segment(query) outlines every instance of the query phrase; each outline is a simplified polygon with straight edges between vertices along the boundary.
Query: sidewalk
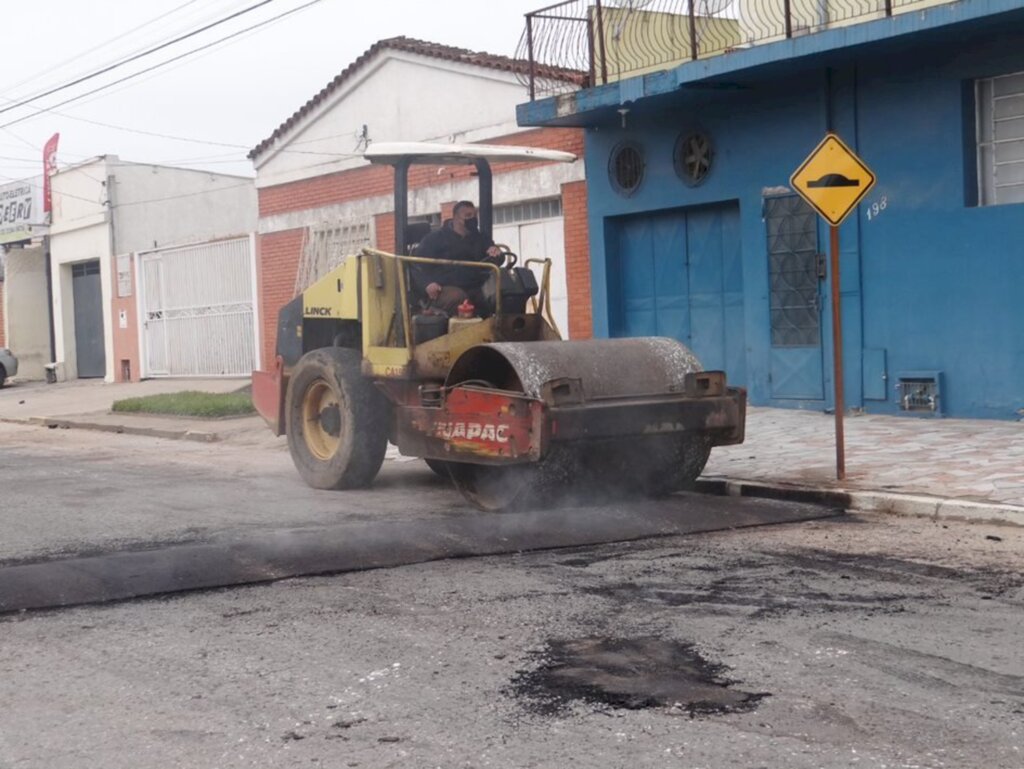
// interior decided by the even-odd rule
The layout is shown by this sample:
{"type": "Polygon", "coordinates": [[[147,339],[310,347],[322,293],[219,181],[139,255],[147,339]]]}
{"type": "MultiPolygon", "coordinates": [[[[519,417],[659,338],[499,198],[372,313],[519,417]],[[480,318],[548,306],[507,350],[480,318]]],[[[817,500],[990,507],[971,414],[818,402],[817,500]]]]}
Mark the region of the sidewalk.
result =
{"type": "MultiPolygon", "coordinates": [[[[1024,422],[915,418],[872,415],[852,416],[845,419],[847,479],[841,483],[835,479],[834,417],[817,412],[752,407],[748,414],[746,441],[743,445],[715,448],[702,478],[705,486],[717,486],[732,494],[770,495],[803,500],[820,499],[858,510],[992,520],[1024,525],[1024,422]]],[[[0,390],[0,421],[94,429],[200,441],[224,441],[278,446],[259,416],[219,420],[206,420],[110,413],[111,403],[122,398],[192,389],[214,392],[234,391],[248,384],[244,379],[205,379],[201,380],[153,380],[129,384],[110,384],[89,380],[49,385],[40,383],[17,384],[0,390]]],[[[387,456],[400,459],[393,450],[387,456]]]]}

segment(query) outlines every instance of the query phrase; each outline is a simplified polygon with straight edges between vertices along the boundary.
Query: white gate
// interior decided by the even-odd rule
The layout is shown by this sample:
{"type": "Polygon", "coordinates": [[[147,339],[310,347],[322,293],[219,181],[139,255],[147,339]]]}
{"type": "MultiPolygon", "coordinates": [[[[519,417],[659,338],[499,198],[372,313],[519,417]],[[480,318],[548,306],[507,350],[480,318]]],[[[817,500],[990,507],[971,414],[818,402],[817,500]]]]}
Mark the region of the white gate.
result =
{"type": "Polygon", "coordinates": [[[257,342],[254,307],[254,267],[251,239],[247,238],[139,253],[139,308],[142,328],[140,336],[142,377],[249,376],[254,368],[257,342]]]}

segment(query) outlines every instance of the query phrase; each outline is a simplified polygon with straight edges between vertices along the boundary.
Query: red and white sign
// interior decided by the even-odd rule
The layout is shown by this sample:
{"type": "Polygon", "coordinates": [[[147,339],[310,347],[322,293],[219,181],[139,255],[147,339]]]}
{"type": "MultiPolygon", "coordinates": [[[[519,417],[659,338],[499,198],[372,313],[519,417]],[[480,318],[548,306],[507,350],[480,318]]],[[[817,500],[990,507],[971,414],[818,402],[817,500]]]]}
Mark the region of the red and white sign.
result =
{"type": "Polygon", "coordinates": [[[49,213],[52,209],[51,199],[50,176],[57,171],[57,161],[56,157],[59,138],[59,133],[55,133],[46,143],[44,147],[43,154],[44,173],[43,178],[43,209],[44,213],[49,213]]]}

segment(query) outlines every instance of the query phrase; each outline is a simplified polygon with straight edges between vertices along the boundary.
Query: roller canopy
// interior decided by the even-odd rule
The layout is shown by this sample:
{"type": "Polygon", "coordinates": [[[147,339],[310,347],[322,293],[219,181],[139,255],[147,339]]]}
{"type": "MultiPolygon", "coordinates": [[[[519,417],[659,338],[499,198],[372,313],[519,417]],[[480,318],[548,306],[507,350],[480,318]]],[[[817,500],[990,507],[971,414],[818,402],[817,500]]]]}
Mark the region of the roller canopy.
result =
{"type": "Polygon", "coordinates": [[[388,142],[372,144],[364,153],[364,158],[373,163],[394,165],[403,160],[414,163],[439,164],[473,164],[480,160],[491,162],[535,162],[540,161],[573,162],[576,158],[575,154],[554,150],[516,146],[473,144],[439,144],[420,142],[388,142]]]}

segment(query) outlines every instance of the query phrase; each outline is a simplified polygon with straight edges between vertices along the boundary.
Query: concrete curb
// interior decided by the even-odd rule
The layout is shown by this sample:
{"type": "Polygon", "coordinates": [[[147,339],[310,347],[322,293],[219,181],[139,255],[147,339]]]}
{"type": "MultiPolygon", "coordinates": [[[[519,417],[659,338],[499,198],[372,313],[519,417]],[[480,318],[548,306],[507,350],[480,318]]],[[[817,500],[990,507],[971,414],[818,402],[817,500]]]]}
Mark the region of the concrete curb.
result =
{"type": "Polygon", "coordinates": [[[1024,526],[1024,507],[993,502],[975,501],[924,495],[849,489],[842,490],[807,487],[730,478],[706,478],[698,480],[696,490],[729,496],[751,496],[841,507],[851,511],[872,512],[911,516],[1024,526]]]}
{"type": "Polygon", "coordinates": [[[82,429],[121,434],[135,435],[177,440],[188,440],[207,443],[220,441],[221,437],[217,433],[184,429],[174,429],[125,425],[118,423],[91,422],[72,418],[42,417],[29,417],[27,418],[0,418],[0,421],[15,424],[25,424],[46,427],[52,429],[82,429]]]}

